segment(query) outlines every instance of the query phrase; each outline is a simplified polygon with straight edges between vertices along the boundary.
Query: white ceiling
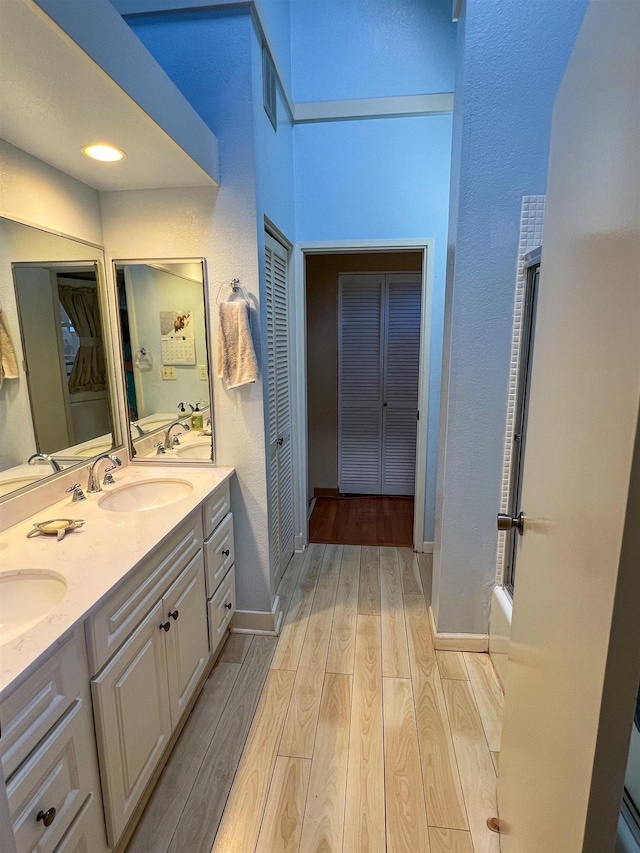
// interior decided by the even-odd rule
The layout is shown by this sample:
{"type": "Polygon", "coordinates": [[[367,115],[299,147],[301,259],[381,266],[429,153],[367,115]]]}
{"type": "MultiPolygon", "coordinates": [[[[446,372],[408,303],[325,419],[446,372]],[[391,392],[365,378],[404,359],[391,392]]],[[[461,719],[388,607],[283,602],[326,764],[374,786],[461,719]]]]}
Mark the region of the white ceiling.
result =
{"type": "Polygon", "coordinates": [[[193,160],[76,44],[33,3],[22,0],[0,0],[2,7],[0,15],[0,136],[19,148],[101,191],[145,188],[216,185],[213,179],[193,160]],[[87,144],[98,141],[112,144],[126,152],[126,159],[117,163],[99,163],[84,156],[80,150],[87,144]]]}

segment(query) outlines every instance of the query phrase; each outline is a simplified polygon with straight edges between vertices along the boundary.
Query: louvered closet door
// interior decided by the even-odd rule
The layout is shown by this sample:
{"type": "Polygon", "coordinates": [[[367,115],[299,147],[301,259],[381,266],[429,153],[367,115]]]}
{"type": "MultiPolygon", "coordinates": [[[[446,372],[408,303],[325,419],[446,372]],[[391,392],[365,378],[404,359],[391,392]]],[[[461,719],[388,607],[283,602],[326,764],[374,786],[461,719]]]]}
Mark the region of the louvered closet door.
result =
{"type": "Polygon", "coordinates": [[[266,233],[265,246],[267,316],[268,384],[269,399],[268,406],[270,509],[270,541],[273,577],[277,580],[281,577],[293,553],[294,537],[293,508],[293,473],[291,435],[291,403],[289,347],[287,259],[287,250],[277,241],[266,233]]]}
{"type": "Polygon", "coordinates": [[[382,494],[411,495],[415,494],[415,478],[421,318],[421,281],[419,277],[392,274],[386,276],[384,367],[383,436],[382,441],[382,494]]]}
{"type": "Polygon", "coordinates": [[[342,493],[413,495],[415,491],[415,476],[421,311],[421,276],[414,274],[340,275],[339,366],[339,489],[342,493]]]}
{"type": "Polygon", "coordinates": [[[382,339],[383,329],[383,302],[385,286],[385,275],[340,275],[339,360],[339,491],[345,493],[380,494],[382,486],[381,473],[381,462],[383,383],[382,339]]]}

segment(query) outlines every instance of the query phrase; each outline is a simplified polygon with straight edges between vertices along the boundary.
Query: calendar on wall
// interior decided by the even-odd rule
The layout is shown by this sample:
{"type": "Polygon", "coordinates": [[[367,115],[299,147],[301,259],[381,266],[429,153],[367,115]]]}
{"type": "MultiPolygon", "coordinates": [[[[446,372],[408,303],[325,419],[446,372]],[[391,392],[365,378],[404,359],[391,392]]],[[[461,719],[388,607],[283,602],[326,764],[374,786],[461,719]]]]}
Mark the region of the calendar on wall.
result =
{"type": "Polygon", "coordinates": [[[196,365],[195,339],[191,312],[160,311],[161,346],[162,365],[196,365]]]}

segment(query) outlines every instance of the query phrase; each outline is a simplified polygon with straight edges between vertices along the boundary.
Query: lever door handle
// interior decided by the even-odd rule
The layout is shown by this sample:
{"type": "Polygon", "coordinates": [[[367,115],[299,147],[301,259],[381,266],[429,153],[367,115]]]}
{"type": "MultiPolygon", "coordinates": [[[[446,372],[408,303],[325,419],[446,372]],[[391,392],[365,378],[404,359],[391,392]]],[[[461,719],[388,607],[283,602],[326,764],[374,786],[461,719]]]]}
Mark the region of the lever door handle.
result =
{"type": "Polygon", "coordinates": [[[524,531],[524,525],[525,517],[522,512],[516,517],[511,517],[511,515],[499,513],[497,516],[497,529],[500,531],[508,531],[515,528],[521,536],[524,531]]]}

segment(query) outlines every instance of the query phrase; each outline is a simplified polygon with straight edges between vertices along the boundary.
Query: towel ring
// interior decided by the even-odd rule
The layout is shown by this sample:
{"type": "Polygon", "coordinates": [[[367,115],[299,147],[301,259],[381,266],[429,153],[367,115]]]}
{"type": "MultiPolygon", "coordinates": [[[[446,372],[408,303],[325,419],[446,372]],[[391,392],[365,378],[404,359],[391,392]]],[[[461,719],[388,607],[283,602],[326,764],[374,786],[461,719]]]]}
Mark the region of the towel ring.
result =
{"type": "Polygon", "coordinates": [[[219,289],[216,301],[216,304],[220,304],[221,299],[220,299],[223,288],[227,286],[230,287],[233,294],[242,293],[246,303],[250,307],[249,295],[244,287],[236,277],[228,284],[222,284],[219,289]]]}

